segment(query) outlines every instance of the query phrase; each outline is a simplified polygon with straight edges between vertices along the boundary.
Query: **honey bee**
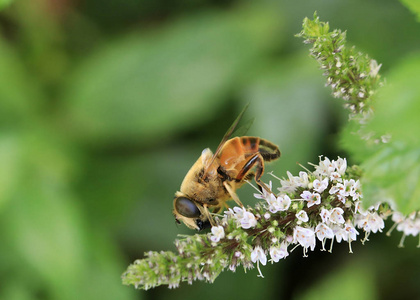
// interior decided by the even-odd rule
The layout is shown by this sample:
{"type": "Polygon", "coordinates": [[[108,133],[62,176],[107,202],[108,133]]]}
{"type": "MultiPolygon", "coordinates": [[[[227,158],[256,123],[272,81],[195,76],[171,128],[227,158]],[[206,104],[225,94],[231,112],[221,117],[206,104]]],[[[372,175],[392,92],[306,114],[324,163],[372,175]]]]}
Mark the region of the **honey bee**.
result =
{"type": "Polygon", "coordinates": [[[226,201],[233,199],[239,206],[243,207],[242,203],[236,194],[236,190],[242,186],[247,180],[251,180],[254,177],[259,188],[271,192],[267,186],[260,180],[264,170],[264,162],[268,162],[276,159],[280,157],[280,152],[278,147],[272,143],[259,137],[245,136],[230,138],[247,107],[244,109],[226,133],[214,154],[209,148],[204,149],[198,159],[187,173],[182,183],[179,191],[175,193],[174,206],[173,213],[177,222],[183,221],[187,227],[200,231],[205,228],[216,225],[210,213],[218,213],[226,205],[226,201]]]}

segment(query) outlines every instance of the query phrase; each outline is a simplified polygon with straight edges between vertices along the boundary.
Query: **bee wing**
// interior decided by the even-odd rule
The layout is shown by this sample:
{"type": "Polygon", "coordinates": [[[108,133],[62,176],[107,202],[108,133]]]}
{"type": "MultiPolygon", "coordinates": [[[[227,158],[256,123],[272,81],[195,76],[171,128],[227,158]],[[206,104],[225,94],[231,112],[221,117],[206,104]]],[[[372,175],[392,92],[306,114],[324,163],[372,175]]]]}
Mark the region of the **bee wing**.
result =
{"type": "Polygon", "coordinates": [[[249,105],[249,103],[248,103],[241,112],[229,128],[223,137],[212,157],[208,162],[205,169],[203,176],[203,178],[205,178],[210,167],[213,164],[214,160],[220,152],[227,140],[235,133],[235,135],[244,135],[248,130],[251,126],[253,122],[253,119],[249,120],[245,125],[240,127],[237,130],[237,127],[243,116],[249,105]]]}

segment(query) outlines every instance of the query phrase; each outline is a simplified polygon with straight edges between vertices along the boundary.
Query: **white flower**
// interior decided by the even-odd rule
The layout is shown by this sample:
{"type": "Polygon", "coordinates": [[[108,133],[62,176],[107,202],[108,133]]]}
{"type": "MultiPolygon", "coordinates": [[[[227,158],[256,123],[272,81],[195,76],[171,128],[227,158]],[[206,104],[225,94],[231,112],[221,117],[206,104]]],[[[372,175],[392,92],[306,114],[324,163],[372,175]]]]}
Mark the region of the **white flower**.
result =
{"type": "Polygon", "coordinates": [[[420,230],[420,220],[418,219],[413,219],[409,217],[400,223],[398,224],[397,229],[398,231],[402,231],[406,236],[411,235],[415,236],[419,234],[420,230]]]}
{"type": "Polygon", "coordinates": [[[321,198],[320,194],[319,194],[315,192],[312,193],[308,191],[305,191],[301,194],[300,195],[301,197],[308,202],[307,205],[308,208],[314,205],[319,205],[321,202],[321,198]]]}
{"type": "Polygon", "coordinates": [[[334,166],[336,170],[340,175],[344,175],[345,172],[347,168],[347,162],[345,158],[343,159],[339,157],[337,160],[338,161],[333,161],[334,166]]]}
{"type": "Polygon", "coordinates": [[[271,194],[266,200],[268,204],[268,209],[271,213],[275,213],[279,211],[283,211],[287,210],[290,206],[291,204],[291,200],[289,196],[285,195],[281,195],[277,197],[273,194],[271,194]]]}
{"type": "Polygon", "coordinates": [[[279,207],[277,198],[274,194],[270,194],[269,197],[266,198],[266,200],[269,206],[268,209],[271,213],[276,213],[278,210],[279,212],[278,205],[279,207]]]}
{"type": "Polygon", "coordinates": [[[377,76],[382,65],[383,64],[380,64],[378,65],[377,61],[372,59],[370,62],[370,70],[369,74],[371,77],[375,77],[377,76]]]}
{"type": "Polygon", "coordinates": [[[348,220],[345,225],[344,229],[347,234],[347,238],[344,240],[348,241],[346,240],[356,241],[357,237],[357,236],[359,233],[355,228],[352,223],[348,220]]]}
{"type": "Polygon", "coordinates": [[[330,180],[333,181],[341,182],[342,181],[341,176],[338,172],[332,172],[330,176],[330,180]]]}
{"type": "Polygon", "coordinates": [[[316,226],[315,231],[316,235],[319,240],[322,241],[327,238],[331,240],[334,236],[333,230],[323,223],[320,223],[316,226]]]}
{"type": "Polygon", "coordinates": [[[308,186],[309,182],[308,174],[306,172],[300,171],[299,174],[299,187],[306,188],[308,186]]]}
{"type": "Polygon", "coordinates": [[[305,191],[299,195],[303,198],[301,199],[308,200],[311,198],[312,194],[312,193],[308,191],[305,191]]]}
{"type": "MultiPolygon", "coordinates": [[[[263,199],[267,200],[272,194],[272,193],[265,190],[267,189],[262,189],[262,192],[260,193],[255,193],[253,194],[255,198],[259,199],[263,199]]],[[[269,181],[268,187],[270,191],[272,190],[272,183],[273,182],[269,181]]]]}
{"type": "Polygon", "coordinates": [[[325,223],[327,224],[331,221],[329,219],[331,214],[330,211],[324,208],[323,208],[320,213],[321,218],[323,223],[325,223]]]}
{"type": "Polygon", "coordinates": [[[236,219],[239,224],[240,224],[242,228],[247,229],[251,228],[256,226],[257,222],[256,218],[255,217],[252,213],[247,211],[245,208],[235,207],[234,206],[233,210],[229,208],[225,213],[226,216],[230,216],[236,219]]]}
{"type": "Polygon", "coordinates": [[[344,212],[342,208],[337,207],[333,209],[332,210],[329,219],[331,223],[340,224],[344,224],[345,222],[343,215],[344,212]]]}
{"type": "Polygon", "coordinates": [[[328,178],[326,178],[321,181],[317,179],[316,178],[313,182],[313,188],[316,192],[321,193],[328,187],[328,178]]]}
{"type": "Polygon", "coordinates": [[[329,191],[329,194],[337,194],[343,186],[341,183],[337,183],[337,184],[332,186],[329,191]]]}
{"type": "Polygon", "coordinates": [[[326,176],[329,177],[336,167],[335,166],[328,158],[325,158],[322,162],[320,159],[319,165],[315,167],[316,169],[314,173],[317,177],[322,177],[326,176]]]}
{"type": "Polygon", "coordinates": [[[270,247],[270,251],[271,261],[274,262],[278,262],[279,260],[284,258],[288,256],[289,255],[287,249],[287,244],[288,243],[284,242],[278,247],[279,246],[272,246],[270,247]]]}
{"type": "Polygon", "coordinates": [[[245,211],[246,213],[246,209],[244,208],[239,207],[235,207],[233,208],[234,214],[235,216],[238,220],[243,218],[244,214],[245,211]]]}
{"type": "Polygon", "coordinates": [[[265,254],[263,249],[259,246],[256,246],[252,252],[251,253],[251,261],[255,263],[256,262],[258,261],[262,263],[260,264],[266,265],[267,261],[267,258],[265,254]]]}
{"type": "Polygon", "coordinates": [[[361,194],[360,191],[361,186],[359,180],[355,181],[352,178],[349,182],[349,195],[354,199],[352,200],[356,201],[363,196],[361,194]]]}
{"type": "Polygon", "coordinates": [[[334,236],[337,242],[339,243],[343,240],[346,240],[348,235],[344,228],[342,226],[334,224],[334,225],[331,226],[331,228],[334,234],[334,236]]]}
{"type": "Polygon", "coordinates": [[[304,228],[300,226],[296,226],[294,229],[293,235],[293,239],[294,243],[298,242],[302,247],[306,249],[311,248],[311,250],[314,250],[316,241],[315,237],[315,233],[313,229],[308,228],[304,228]]]}
{"type": "Polygon", "coordinates": [[[278,206],[278,210],[280,211],[284,211],[288,209],[290,209],[289,208],[291,204],[291,200],[289,196],[285,195],[281,195],[277,197],[278,206]]]}
{"type": "Polygon", "coordinates": [[[303,222],[307,222],[309,219],[308,215],[307,214],[304,210],[299,211],[296,215],[296,217],[299,221],[303,222]]]}
{"type": "Polygon", "coordinates": [[[244,229],[247,229],[255,227],[257,225],[257,221],[255,217],[252,213],[247,211],[244,208],[245,212],[244,211],[243,216],[240,220],[241,227],[244,229]]]}
{"type": "Polygon", "coordinates": [[[280,182],[282,187],[277,189],[281,192],[293,193],[296,189],[297,188],[301,187],[305,188],[307,187],[309,183],[308,175],[306,172],[302,172],[304,171],[299,172],[299,176],[294,176],[288,171],[287,170],[288,180],[284,179],[280,180],[280,182]]]}
{"type": "Polygon", "coordinates": [[[381,232],[384,227],[384,222],[382,218],[375,212],[371,213],[372,212],[367,212],[366,215],[356,215],[356,222],[357,226],[367,232],[371,232],[376,233],[377,231],[381,232]]]}
{"type": "Polygon", "coordinates": [[[211,229],[212,236],[211,234],[210,239],[210,240],[215,243],[219,242],[219,241],[225,237],[225,234],[223,226],[213,226],[211,229]]]}
{"type": "Polygon", "coordinates": [[[394,223],[399,223],[401,222],[405,219],[404,215],[400,212],[397,211],[393,213],[392,217],[392,221],[396,222],[394,223]]]}

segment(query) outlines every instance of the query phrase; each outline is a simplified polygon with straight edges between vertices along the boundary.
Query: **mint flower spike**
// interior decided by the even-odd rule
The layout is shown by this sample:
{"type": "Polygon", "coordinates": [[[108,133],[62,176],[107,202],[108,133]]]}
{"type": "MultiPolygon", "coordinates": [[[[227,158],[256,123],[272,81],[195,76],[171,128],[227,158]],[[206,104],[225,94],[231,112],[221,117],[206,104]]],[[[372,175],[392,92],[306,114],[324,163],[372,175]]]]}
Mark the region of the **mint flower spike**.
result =
{"type": "Polygon", "coordinates": [[[346,47],[346,32],[337,29],[330,31],[328,22],[321,22],[315,11],[313,20],[306,18],[304,19],[301,32],[295,36],[305,38],[304,43],[311,44],[310,54],[314,59],[318,61],[320,68],[327,79],[326,85],[331,87],[333,96],[344,100],[344,105],[350,112],[350,118],[359,120],[360,123],[365,123],[372,113],[371,102],[374,94],[378,87],[383,84],[380,78],[379,72],[381,65],[367,55],[357,51],[355,47],[346,47]]]}
{"type": "Polygon", "coordinates": [[[259,266],[277,262],[288,257],[294,249],[302,247],[304,258],[318,247],[322,252],[326,250],[326,244],[330,241],[329,252],[332,252],[334,242],[339,243],[343,241],[349,243],[349,252],[352,253],[351,244],[364,232],[363,243],[367,241],[370,234],[381,232],[384,228],[384,219],[390,216],[395,223],[391,230],[395,228],[403,233],[400,247],[408,235],[418,236],[420,232],[420,214],[415,212],[406,217],[395,211],[386,203],[380,203],[367,209],[362,209],[363,196],[359,179],[361,172],[357,166],[348,167],[346,159],[340,158],[333,160],[320,157],[319,163],[314,166],[314,171],[300,172],[298,177],[288,172],[288,178],[276,180],[280,187],[275,188],[276,182],[267,184],[272,191],[279,190],[278,195],[265,192],[253,194],[258,201],[254,207],[228,209],[223,216],[216,218],[218,225],[213,227],[209,233],[191,235],[175,241],[177,252],[147,252],[144,259],[136,260],[122,276],[123,283],[141,289],[148,289],[165,284],[170,288],[177,288],[181,282],[193,283],[197,279],[212,283],[222,271],[229,270],[233,272],[240,266],[246,271],[257,266],[258,276],[264,277],[259,266]]]}

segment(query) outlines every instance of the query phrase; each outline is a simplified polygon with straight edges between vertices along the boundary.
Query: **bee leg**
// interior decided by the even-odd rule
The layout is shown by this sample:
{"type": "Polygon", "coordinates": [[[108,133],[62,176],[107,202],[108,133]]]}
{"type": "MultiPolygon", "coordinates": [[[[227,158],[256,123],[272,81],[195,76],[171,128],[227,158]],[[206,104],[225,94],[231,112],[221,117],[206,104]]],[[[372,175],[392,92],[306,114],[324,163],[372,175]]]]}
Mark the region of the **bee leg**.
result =
{"type": "Polygon", "coordinates": [[[264,172],[264,160],[261,154],[258,152],[251,156],[248,161],[244,166],[237,176],[236,181],[241,181],[249,172],[254,166],[256,167],[255,178],[255,180],[259,187],[265,189],[267,192],[272,193],[272,192],[268,186],[260,180],[262,175],[264,172]]]}
{"type": "Polygon", "coordinates": [[[226,180],[225,182],[224,180],[223,184],[226,189],[227,190],[229,194],[232,198],[240,207],[244,207],[244,206],[237,195],[233,189],[226,180]]]}
{"type": "Polygon", "coordinates": [[[219,213],[222,209],[224,207],[228,207],[226,203],[224,203],[214,208],[212,213],[215,214],[219,213]]]}
{"type": "Polygon", "coordinates": [[[204,215],[209,221],[212,227],[217,225],[212,217],[208,208],[207,205],[203,205],[203,211],[204,215]]]}

